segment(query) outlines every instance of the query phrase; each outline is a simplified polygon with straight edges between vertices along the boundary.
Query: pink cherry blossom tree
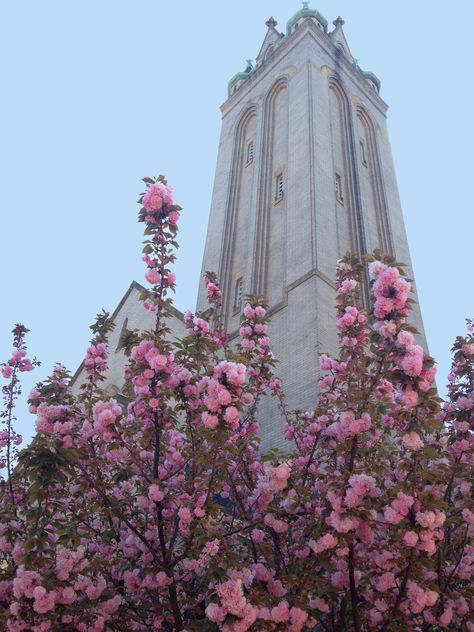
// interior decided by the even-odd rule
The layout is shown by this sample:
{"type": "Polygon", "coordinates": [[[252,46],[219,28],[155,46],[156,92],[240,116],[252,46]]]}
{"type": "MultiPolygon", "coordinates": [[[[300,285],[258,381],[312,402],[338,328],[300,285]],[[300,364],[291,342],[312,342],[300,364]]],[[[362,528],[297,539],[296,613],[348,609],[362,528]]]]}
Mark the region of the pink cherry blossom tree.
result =
{"type": "Polygon", "coordinates": [[[172,267],[180,212],[165,178],[146,179],[139,218],[145,225],[144,259],[149,287],[142,296],[144,307],[156,316],[153,331],[126,333],[125,387],[120,401],[109,398],[103,388],[108,362],[107,338],[113,325],[105,312],[97,317],[85,362],[85,380],[77,397],[71,393],[69,373],[60,366],[30,394],[30,411],[36,415],[37,434],[29,447],[16,455],[12,412],[18,372],[32,367],[25,355],[24,330],[16,332],[14,355],[3,367],[5,405],[2,447],[6,450],[0,533],[0,616],[7,631],[75,630],[254,631],[425,630],[454,629],[473,631],[474,509],[473,511],[474,342],[470,320],[467,337],[456,340],[448,401],[442,404],[436,392],[434,360],[424,353],[409,322],[411,284],[399,263],[380,251],[362,261],[349,253],[338,263],[336,303],[340,348],[338,357],[320,356],[322,375],[313,412],[301,414],[288,411],[268,338],[267,307],[262,297],[249,296],[243,311],[239,344],[230,346],[223,325],[221,292],[215,274],[205,274],[209,308],[205,313],[185,312],[186,336],[172,343],[167,325],[175,282],[172,267]],[[275,397],[285,418],[286,450],[260,454],[258,434],[259,402],[264,397],[275,397]]]}

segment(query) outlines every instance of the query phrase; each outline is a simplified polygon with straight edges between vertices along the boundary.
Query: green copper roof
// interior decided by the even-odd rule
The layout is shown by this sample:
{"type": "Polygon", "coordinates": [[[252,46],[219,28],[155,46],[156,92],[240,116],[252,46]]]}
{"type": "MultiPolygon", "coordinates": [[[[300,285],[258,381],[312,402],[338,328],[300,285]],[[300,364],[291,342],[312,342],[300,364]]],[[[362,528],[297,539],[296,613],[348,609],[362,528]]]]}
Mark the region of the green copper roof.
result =
{"type": "Polygon", "coordinates": [[[292,28],[295,23],[300,19],[304,17],[313,17],[322,25],[325,32],[327,33],[328,22],[317,10],[313,10],[309,8],[309,2],[303,2],[303,8],[294,15],[287,23],[287,35],[290,34],[292,28]]]}
{"type": "Polygon", "coordinates": [[[245,71],[236,73],[230,80],[228,83],[228,96],[232,95],[231,94],[231,90],[234,84],[238,82],[239,80],[248,78],[252,73],[254,69],[248,65],[245,71]]]}
{"type": "Polygon", "coordinates": [[[377,76],[373,73],[369,71],[364,71],[357,66],[356,67],[365,79],[367,79],[371,81],[376,85],[378,90],[380,90],[381,84],[381,82],[377,76]]]}

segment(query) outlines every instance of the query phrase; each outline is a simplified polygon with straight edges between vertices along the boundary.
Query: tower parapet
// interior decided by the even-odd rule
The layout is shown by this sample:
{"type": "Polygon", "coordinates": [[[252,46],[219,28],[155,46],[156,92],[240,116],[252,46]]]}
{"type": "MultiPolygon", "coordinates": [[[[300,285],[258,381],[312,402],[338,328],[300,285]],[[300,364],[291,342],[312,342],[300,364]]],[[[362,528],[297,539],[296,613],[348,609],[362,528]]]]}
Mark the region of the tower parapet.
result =
{"type": "Polygon", "coordinates": [[[328,32],[328,21],[316,10],[309,8],[309,2],[303,2],[303,7],[287,22],[286,33],[278,32],[276,28],[278,23],[272,16],[265,23],[268,29],[254,65],[248,63],[244,71],[236,73],[228,83],[228,97],[232,96],[259,68],[263,64],[267,61],[285,41],[299,30],[303,25],[312,26],[320,31],[321,35],[333,43],[336,52],[342,53],[345,57],[348,64],[352,65],[354,72],[364,79],[377,94],[380,92],[380,81],[373,72],[361,70],[356,59],[351,55],[349,47],[343,31],[344,20],[339,16],[333,23],[335,27],[333,31],[328,32]]]}

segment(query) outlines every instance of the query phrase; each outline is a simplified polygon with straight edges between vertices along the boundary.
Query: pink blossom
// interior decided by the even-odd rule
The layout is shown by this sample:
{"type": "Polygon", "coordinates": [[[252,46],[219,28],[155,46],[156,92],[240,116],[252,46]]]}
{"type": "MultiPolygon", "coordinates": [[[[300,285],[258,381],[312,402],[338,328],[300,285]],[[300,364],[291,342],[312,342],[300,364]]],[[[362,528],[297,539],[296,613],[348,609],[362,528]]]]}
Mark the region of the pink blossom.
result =
{"type": "Polygon", "coordinates": [[[221,293],[219,287],[215,284],[211,282],[207,282],[207,291],[208,299],[213,301],[218,300],[221,298],[221,293]]]}
{"type": "Polygon", "coordinates": [[[409,345],[406,349],[405,356],[401,359],[400,364],[401,369],[408,375],[412,377],[419,376],[421,372],[423,367],[423,363],[424,353],[422,348],[418,345],[409,345]]]}
{"type": "Polygon", "coordinates": [[[177,224],[180,216],[178,212],[174,211],[171,211],[168,215],[169,220],[170,224],[175,225],[177,224]]]}
{"type": "Polygon", "coordinates": [[[119,608],[122,602],[122,598],[120,595],[116,595],[116,596],[106,601],[101,604],[100,609],[104,614],[112,614],[116,612],[119,608]]]}
{"type": "Polygon", "coordinates": [[[149,269],[145,275],[146,280],[147,280],[150,284],[155,285],[161,282],[161,277],[158,271],[154,269],[149,269]]]}
{"type": "Polygon", "coordinates": [[[321,369],[327,371],[331,370],[332,366],[332,361],[327,355],[323,354],[319,356],[319,361],[321,369]]]}
{"type": "Polygon", "coordinates": [[[164,370],[167,366],[169,359],[167,355],[160,354],[159,350],[153,347],[147,352],[145,357],[151,369],[157,370],[159,371],[164,370]]]}
{"type": "Polygon", "coordinates": [[[281,601],[278,605],[271,609],[270,615],[272,620],[276,623],[285,623],[289,621],[290,615],[289,606],[286,601],[281,601]]]}
{"type": "Polygon", "coordinates": [[[424,446],[424,444],[420,437],[418,433],[413,430],[403,437],[403,442],[409,449],[413,451],[417,451],[421,450],[424,446]]]}
{"type": "Polygon", "coordinates": [[[222,607],[215,603],[210,602],[206,608],[206,615],[209,620],[215,623],[221,623],[226,619],[227,612],[226,608],[222,607]]]}
{"type": "Polygon", "coordinates": [[[351,291],[355,289],[357,285],[357,282],[353,279],[345,279],[341,284],[337,290],[338,294],[344,294],[351,291]]]}
{"type": "Polygon", "coordinates": [[[269,467],[265,470],[268,477],[272,483],[273,487],[277,490],[282,490],[286,488],[288,480],[290,476],[290,468],[287,463],[283,463],[275,467],[269,467]]]}
{"type": "Polygon", "coordinates": [[[408,384],[403,392],[402,397],[406,406],[409,408],[415,407],[418,403],[419,398],[417,392],[408,384]]]}
{"type": "Polygon", "coordinates": [[[164,571],[160,571],[156,574],[155,578],[157,585],[161,588],[171,584],[172,580],[164,571]]]}
{"type": "Polygon", "coordinates": [[[1,372],[2,376],[6,379],[10,378],[11,375],[13,371],[11,367],[8,365],[3,365],[1,368],[1,372]]]}
{"type": "Polygon", "coordinates": [[[179,517],[181,521],[182,522],[186,524],[189,523],[192,519],[192,515],[190,510],[186,507],[181,507],[178,512],[179,517]]]}
{"type": "Polygon", "coordinates": [[[239,578],[238,580],[229,580],[218,585],[216,589],[218,595],[224,608],[231,614],[238,616],[242,616],[245,610],[247,603],[243,593],[242,582],[239,578]]]}
{"type": "Polygon", "coordinates": [[[392,320],[385,320],[381,321],[376,321],[374,325],[374,329],[384,338],[391,338],[395,333],[397,329],[396,323],[392,320]]]}
{"type": "Polygon", "coordinates": [[[413,334],[407,331],[403,330],[398,334],[397,339],[397,343],[402,346],[407,347],[409,347],[413,345],[413,341],[414,339],[413,334]]]}
{"type": "Polygon", "coordinates": [[[424,591],[419,585],[412,581],[408,581],[407,588],[407,595],[411,611],[416,614],[422,612],[426,606],[431,606],[435,604],[439,596],[436,592],[428,589],[424,591]]]}
{"type": "Polygon", "coordinates": [[[240,416],[238,409],[233,406],[230,406],[226,409],[225,414],[225,418],[232,428],[235,429],[238,427],[238,424],[240,416]]]}
{"type": "Polygon", "coordinates": [[[423,512],[419,510],[416,514],[416,521],[423,527],[427,529],[434,529],[442,526],[446,518],[445,513],[437,509],[436,510],[423,512]]]}
{"type": "Polygon", "coordinates": [[[210,429],[214,429],[217,427],[218,423],[218,417],[214,415],[212,415],[206,412],[202,413],[201,418],[205,427],[210,429]]]}
{"type": "Polygon", "coordinates": [[[169,205],[173,203],[172,193],[172,189],[168,186],[160,182],[148,185],[147,191],[143,197],[142,202],[143,206],[150,212],[161,210],[163,204],[169,205]]]}
{"type": "Polygon", "coordinates": [[[154,348],[154,343],[150,340],[144,339],[137,345],[132,348],[131,352],[131,356],[134,361],[141,363],[145,363],[145,357],[147,353],[150,349],[154,348]]]}
{"type": "Polygon", "coordinates": [[[356,507],[361,503],[364,497],[377,495],[376,486],[376,481],[373,477],[363,474],[353,474],[349,479],[350,486],[346,492],[345,501],[346,506],[351,507],[356,507]]]}
{"type": "Polygon", "coordinates": [[[395,576],[393,572],[387,572],[376,576],[372,578],[372,584],[378,592],[385,592],[395,586],[395,576]]]}
{"type": "Polygon", "coordinates": [[[373,285],[373,291],[375,298],[374,313],[377,318],[383,319],[395,310],[400,310],[404,308],[411,288],[411,284],[401,277],[397,268],[393,267],[387,267],[378,272],[376,279],[373,285]]]}
{"type": "Polygon", "coordinates": [[[34,600],[33,607],[34,611],[40,614],[43,614],[54,609],[56,601],[56,592],[52,591],[48,592],[43,586],[36,586],[33,591],[33,596],[34,600]]]}
{"type": "Polygon", "coordinates": [[[443,612],[439,619],[439,624],[443,627],[447,627],[451,622],[454,614],[452,608],[447,607],[443,612]]]}
{"type": "Polygon", "coordinates": [[[308,614],[301,609],[297,607],[292,607],[290,611],[290,625],[288,628],[288,632],[300,632],[302,629],[308,618],[308,614]]]}
{"type": "Polygon", "coordinates": [[[317,609],[321,612],[325,613],[329,612],[330,608],[328,604],[322,599],[318,597],[309,601],[309,606],[312,608],[317,609]]]}
{"type": "Polygon", "coordinates": [[[419,539],[417,533],[413,531],[409,531],[404,534],[403,540],[404,544],[410,547],[415,547],[419,539]]]}
{"type": "Polygon", "coordinates": [[[163,500],[164,496],[164,492],[160,489],[158,485],[154,484],[152,484],[149,489],[148,493],[148,497],[153,501],[159,502],[163,500]]]}
{"type": "Polygon", "coordinates": [[[35,571],[25,570],[23,566],[20,566],[17,570],[16,575],[13,581],[13,593],[16,598],[19,599],[23,596],[29,598],[33,598],[33,590],[40,581],[41,579],[39,573],[35,571]]]}
{"type": "Polygon", "coordinates": [[[264,541],[264,537],[265,535],[264,531],[263,531],[259,529],[253,529],[251,533],[252,537],[252,540],[256,543],[260,543],[264,541]]]}
{"type": "Polygon", "coordinates": [[[95,430],[103,434],[110,431],[110,426],[114,424],[116,420],[120,415],[122,411],[116,400],[111,399],[107,402],[99,402],[95,404],[93,409],[94,425],[95,430]]]}
{"type": "Polygon", "coordinates": [[[244,316],[249,319],[254,319],[255,317],[255,312],[251,305],[250,304],[246,304],[243,311],[244,311],[244,316]]]}
{"type": "Polygon", "coordinates": [[[310,547],[316,555],[322,552],[335,547],[338,543],[338,539],[330,533],[327,533],[319,539],[317,541],[311,540],[308,543],[309,547],[310,547]]]}
{"type": "Polygon", "coordinates": [[[474,525],[474,513],[470,510],[468,508],[464,508],[461,513],[462,513],[463,519],[470,525],[474,525]]]}
{"type": "Polygon", "coordinates": [[[369,265],[369,274],[371,279],[376,279],[380,274],[382,272],[387,268],[387,266],[381,262],[377,260],[372,262],[369,265]]]}

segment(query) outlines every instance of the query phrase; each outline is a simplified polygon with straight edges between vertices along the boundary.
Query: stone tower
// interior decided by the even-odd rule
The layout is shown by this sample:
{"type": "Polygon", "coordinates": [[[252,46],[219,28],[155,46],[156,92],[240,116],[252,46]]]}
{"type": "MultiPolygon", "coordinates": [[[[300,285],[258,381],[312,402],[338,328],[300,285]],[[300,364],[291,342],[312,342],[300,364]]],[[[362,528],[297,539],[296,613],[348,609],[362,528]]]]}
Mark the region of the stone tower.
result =
{"type": "MultiPolygon", "coordinates": [[[[254,66],[249,60],[245,71],[235,75],[229,83],[228,98],[222,106],[222,126],[214,188],[202,270],[216,271],[223,289],[226,329],[237,336],[244,294],[263,293],[269,302],[271,315],[270,338],[289,406],[305,410],[314,407],[319,375],[318,353],[337,353],[334,274],[337,259],[348,250],[362,254],[380,247],[408,265],[408,274],[413,277],[386,125],[387,106],[379,95],[380,83],[375,74],[361,70],[352,56],[343,31],[344,21],[338,17],[329,33],[326,18],[303,2],[303,8],[288,21],[285,32],[280,32],[273,17],[266,22],[267,32],[254,66]]],[[[281,423],[275,404],[265,400],[261,408],[263,448],[280,444],[281,423]]],[[[413,323],[424,337],[419,308],[414,308],[413,323]]],[[[200,287],[198,309],[206,309],[206,294],[200,287]]]]}

